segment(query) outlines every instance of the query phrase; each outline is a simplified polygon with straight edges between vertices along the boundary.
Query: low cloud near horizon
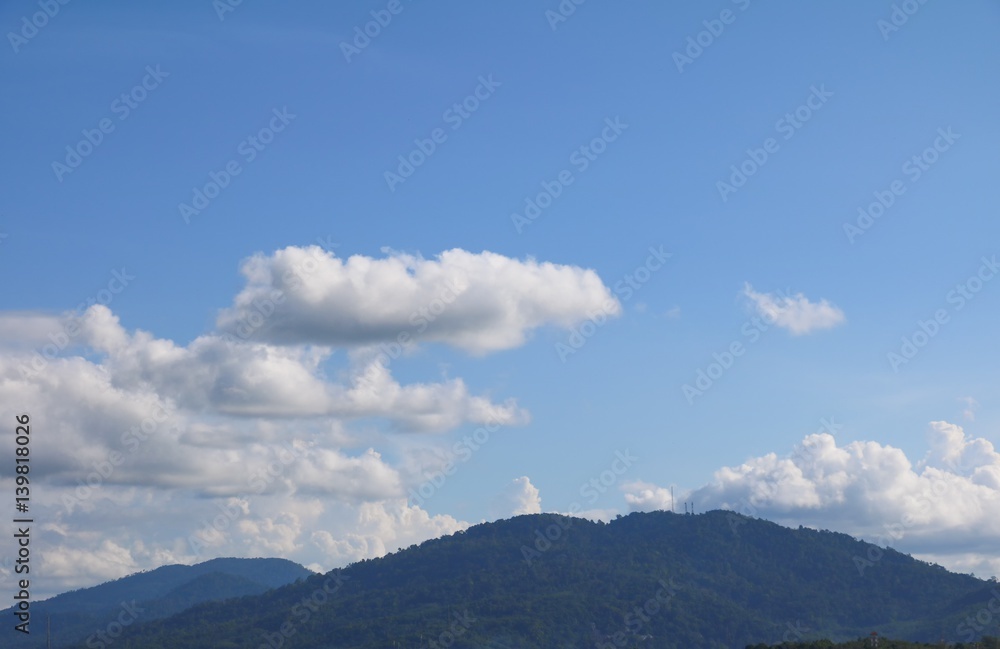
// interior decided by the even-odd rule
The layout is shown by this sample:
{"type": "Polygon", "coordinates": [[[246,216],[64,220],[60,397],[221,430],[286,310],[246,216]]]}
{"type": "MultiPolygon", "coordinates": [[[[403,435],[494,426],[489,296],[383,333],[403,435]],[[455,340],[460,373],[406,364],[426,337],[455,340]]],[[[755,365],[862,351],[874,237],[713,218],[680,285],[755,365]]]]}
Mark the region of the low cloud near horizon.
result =
{"type": "MultiPolygon", "coordinates": [[[[148,331],[126,329],[112,310],[102,304],[61,316],[18,311],[0,313],[0,417],[30,411],[33,425],[47,433],[32,439],[32,475],[43,487],[33,491],[32,507],[43,532],[37,541],[42,575],[33,594],[43,596],[112,579],[167,563],[191,563],[219,556],[279,556],[328,569],[465,528],[469,524],[410,504],[406,494],[444,466],[444,433],[462,426],[484,426],[493,433],[530,422],[530,413],[513,399],[473,393],[462,377],[400,382],[394,361],[374,345],[410,333],[405,352],[422,343],[441,343],[478,355],[522,346],[538,327],[569,328],[586,319],[594,309],[621,308],[594,270],[453,248],[430,260],[389,250],[379,259],[355,255],[343,261],[315,245],[253,255],[242,266],[247,285],[219,315],[218,328],[182,345],[148,331]]],[[[537,511],[538,492],[525,477],[510,484],[503,513],[537,511]]],[[[0,558],[0,582],[11,578],[11,563],[0,558]]],[[[0,483],[13,490],[13,476],[2,466],[0,483]]]]}
{"type": "MultiPolygon", "coordinates": [[[[911,461],[901,449],[871,441],[854,441],[839,445],[833,435],[823,432],[808,435],[786,456],[771,453],[749,459],[741,465],[720,468],[707,485],[685,492],[683,499],[695,502],[698,512],[723,508],[790,526],[799,525],[842,532],[940,563],[948,568],[983,576],[1000,575],[1000,560],[994,552],[1000,544],[1000,455],[989,440],[970,437],[960,426],[943,421],[930,422],[927,433],[928,453],[918,461],[911,461]],[[957,534],[964,530],[975,534],[957,534]]],[[[621,488],[631,511],[670,509],[669,487],[634,480],[621,488]]]]}

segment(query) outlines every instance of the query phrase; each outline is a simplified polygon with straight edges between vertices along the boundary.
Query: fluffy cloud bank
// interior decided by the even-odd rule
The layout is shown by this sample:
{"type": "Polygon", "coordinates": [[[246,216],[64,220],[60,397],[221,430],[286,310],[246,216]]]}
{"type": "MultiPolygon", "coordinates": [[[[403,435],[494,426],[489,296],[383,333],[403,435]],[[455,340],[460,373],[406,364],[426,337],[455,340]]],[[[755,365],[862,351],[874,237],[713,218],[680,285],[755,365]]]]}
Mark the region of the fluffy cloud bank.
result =
{"type": "Polygon", "coordinates": [[[754,309],[760,316],[795,335],[802,335],[818,330],[831,328],[843,323],[846,319],[842,310],[823,299],[818,303],[811,302],[801,293],[791,296],[756,292],[749,283],[744,286],[743,295],[747,297],[754,309]]]}
{"type": "MultiPolygon", "coordinates": [[[[698,511],[728,509],[790,525],[804,525],[842,531],[925,557],[931,557],[954,569],[964,567],[985,574],[1000,574],[1000,561],[993,551],[1000,543],[1000,455],[988,440],[968,437],[960,426],[941,421],[930,423],[928,438],[930,450],[918,463],[911,462],[900,449],[874,442],[852,442],[839,447],[832,434],[819,433],[807,436],[789,455],[781,457],[772,453],[717,471],[711,483],[683,495],[684,499],[695,502],[698,511]]],[[[669,490],[649,483],[633,482],[623,487],[626,500],[632,510],[669,509],[669,490]]]]}
{"type": "Polygon", "coordinates": [[[245,262],[241,269],[248,283],[229,308],[220,313],[217,324],[220,330],[232,335],[283,344],[311,343],[335,346],[355,346],[383,342],[441,342],[478,354],[521,346],[531,330],[550,325],[569,329],[609,303],[620,313],[618,302],[594,271],[579,267],[511,258],[489,252],[473,253],[458,249],[445,251],[432,260],[392,251],[380,259],[356,255],[343,260],[318,247],[288,247],[269,255],[256,255],[245,262]]]}
{"type": "MultiPolygon", "coordinates": [[[[448,431],[468,424],[491,430],[527,422],[530,415],[512,399],[500,401],[472,393],[461,378],[402,384],[392,374],[380,343],[393,342],[401,353],[423,342],[440,342],[478,354],[519,346],[539,326],[571,327],[616,300],[592,270],[453,249],[432,260],[391,252],[383,259],[355,256],[342,261],[318,247],[290,248],[248,259],[242,267],[248,284],[218,319],[218,328],[183,345],[143,330],[127,330],[111,310],[101,305],[63,316],[0,311],[0,419],[28,411],[37,434],[32,439],[32,511],[45,533],[37,540],[42,574],[33,594],[44,596],[169,563],[189,563],[217,556],[283,556],[323,570],[462,529],[469,524],[407,503],[406,494],[438,466],[448,439],[392,435],[398,431],[448,431]]],[[[504,493],[504,513],[540,511],[538,491],[522,477],[504,493]]],[[[13,579],[11,556],[0,557],[0,583],[13,579]]],[[[13,476],[0,466],[0,486],[13,491],[13,476]]],[[[3,438],[0,455],[12,456],[13,438],[3,438]]]]}
{"type": "MultiPolygon", "coordinates": [[[[38,505],[34,512],[38,528],[37,546],[38,578],[32,580],[36,597],[44,597],[75,588],[90,586],[143,570],[174,563],[192,564],[219,556],[282,556],[318,571],[326,571],[361,559],[377,557],[425,540],[465,529],[470,524],[446,515],[434,515],[394,498],[349,504],[300,495],[292,499],[284,495],[224,499],[220,501],[178,498],[175,494],[109,486],[94,498],[94,512],[68,514],[57,505],[38,505]]],[[[0,587],[9,587],[15,580],[13,556],[0,556],[0,587]]]]}
{"type": "MultiPolygon", "coordinates": [[[[43,527],[37,542],[41,564],[36,596],[45,596],[173,562],[194,562],[217,556],[282,556],[327,569],[460,529],[466,524],[407,505],[404,495],[415,479],[408,467],[363,444],[380,444],[395,450],[391,437],[350,432],[344,428],[356,420],[382,418],[400,428],[444,430],[467,422],[517,423],[527,415],[513,404],[502,405],[468,393],[461,381],[400,386],[382,366],[369,373],[367,364],[349,370],[345,384],[328,381],[315,369],[323,351],[230,342],[216,336],[205,336],[184,347],[143,332],[127,332],[105,307],[95,306],[76,324],[74,344],[88,349],[87,358],[69,354],[39,362],[27,349],[0,354],[0,417],[12,421],[14,414],[29,412],[36,435],[32,437],[32,512],[43,527]]],[[[13,578],[11,556],[0,556],[0,584],[13,578]]],[[[13,493],[13,475],[1,469],[0,486],[13,493]]],[[[13,457],[12,438],[4,438],[0,456],[13,457]]]]}
{"type": "MultiPolygon", "coordinates": [[[[15,382],[6,388],[22,400],[45,399],[52,389],[70,390],[65,381],[75,372],[73,381],[80,390],[96,382],[106,389],[130,392],[139,390],[184,412],[251,417],[334,417],[340,419],[385,418],[404,430],[447,430],[465,422],[478,423],[518,424],[527,421],[527,414],[511,400],[499,405],[484,397],[471,395],[461,379],[401,386],[378,358],[358,356],[339,383],[324,378],[320,366],[333,353],[328,347],[276,346],[259,343],[242,343],[217,335],[200,336],[185,347],[143,331],[127,332],[108,308],[95,304],[74,322],[77,342],[104,356],[98,361],[87,361],[80,357],[55,358],[41,366],[22,355],[10,355],[1,366],[15,382]],[[37,386],[55,382],[47,391],[37,386]]],[[[83,395],[69,395],[63,405],[79,406],[83,395]]]]}

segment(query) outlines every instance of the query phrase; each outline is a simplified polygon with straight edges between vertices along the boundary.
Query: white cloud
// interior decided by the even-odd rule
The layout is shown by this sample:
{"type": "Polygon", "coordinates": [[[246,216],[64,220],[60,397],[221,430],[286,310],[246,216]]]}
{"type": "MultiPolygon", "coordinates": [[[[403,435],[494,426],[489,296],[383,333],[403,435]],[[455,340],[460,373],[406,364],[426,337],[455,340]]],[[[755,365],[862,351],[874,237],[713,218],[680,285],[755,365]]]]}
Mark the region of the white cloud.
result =
{"type": "Polygon", "coordinates": [[[565,512],[561,513],[561,515],[585,519],[596,522],[601,521],[608,523],[621,513],[619,510],[611,508],[612,509],[594,509],[565,512]]]}
{"type": "Polygon", "coordinates": [[[979,406],[977,400],[972,397],[963,397],[958,399],[961,402],[966,405],[963,411],[963,418],[969,421],[975,421],[975,413],[979,406]]]}
{"type": "MultiPolygon", "coordinates": [[[[460,382],[401,387],[381,374],[383,384],[364,388],[365,399],[354,396],[355,388],[336,390],[330,417],[268,419],[224,416],[213,410],[203,411],[197,384],[182,390],[165,378],[155,363],[140,370],[120,369],[112,359],[108,370],[82,358],[56,358],[37,374],[22,375],[19,370],[23,357],[1,356],[0,361],[0,415],[12,418],[15,412],[30,411],[36,425],[47,433],[33,442],[36,458],[32,473],[57,485],[97,484],[180,489],[206,496],[220,497],[247,494],[318,494],[353,503],[403,496],[405,483],[416,480],[410,471],[404,476],[372,447],[359,453],[336,448],[344,442],[356,446],[366,437],[342,434],[337,416],[373,417],[393,415],[399,422],[441,430],[468,421],[508,423],[527,417],[516,405],[498,406],[483,398],[468,395],[460,382]]],[[[191,375],[209,376],[210,370],[193,361],[185,367],[191,375]]],[[[88,498],[80,498],[80,507],[92,513],[95,504],[88,498]]],[[[213,388],[204,384],[203,393],[213,388]]]]}
{"type": "MultiPolygon", "coordinates": [[[[100,540],[88,534],[85,544],[69,546],[65,545],[57,552],[45,552],[41,554],[41,565],[40,570],[50,582],[60,583],[70,587],[76,586],[83,587],[119,578],[135,572],[141,569],[129,550],[108,539],[100,540]]],[[[77,541],[85,540],[78,536],[77,541]]]]}
{"type": "MultiPolygon", "coordinates": [[[[74,360],[84,365],[80,371],[91,375],[86,381],[102,381],[121,391],[142,390],[185,411],[247,417],[334,417],[343,419],[384,418],[403,430],[448,430],[465,422],[513,425],[526,423],[529,415],[512,400],[497,404],[485,397],[471,395],[461,379],[401,386],[378,357],[352,355],[344,384],[325,380],[319,366],[332,356],[329,348],[240,343],[214,335],[201,336],[184,347],[141,330],[129,335],[107,307],[93,305],[82,318],[79,340],[107,356],[95,365],[79,359],[54,359],[45,370],[26,380],[51,380],[49,369],[74,360]]],[[[11,377],[27,359],[14,357],[7,367],[11,377]]]]}
{"type": "Polygon", "coordinates": [[[623,484],[620,488],[624,493],[625,500],[631,510],[638,511],[648,511],[661,510],[670,511],[673,504],[673,499],[669,488],[642,481],[632,481],[623,484]]]}
{"type": "Polygon", "coordinates": [[[419,430],[448,430],[464,422],[485,423],[494,422],[506,425],[517,425],[527,423],[529,414],[517,406],[515,400],[508,400],[502,404],[493,403],[488,398],[471,396],[461,378],[434,384],[418,384],[402,387],[393,379],[387,366],[376,358],[354,371],[348,388],[336,394],[334,414],[349,417],[390,417],[406,427],[419,430]]]}
{"type": "MultiPolygon", "coordinates": [[[[72,343],[38,356],[31,348],[68,331],[65,319],[3,313],[5,330],[13,342],[0,357],[0,417],[12,420],[15,413],[31,412],[33,426],[46,432],[32,439],[33,475],[43,486],[33,493],[32,509],[46,525],[39,547],[44,577],[36,583],[34,595],[45,596],[170,563],[190,563],[218,556],[284,556],[305,564],[332,568],[467,527],[450,516],[434,516],[405,502],[405,493],[419,481],[406,454],[387,459],[369,443],[376,440],[396,452],[418,442],[393,443],[393,436],[364,422],[384,419],[397,429],[442,431],[464,424],[505,425],[527,421],[528,414],[511,401],[499,403],[470,393],[462,379],[400,385],[377,356],[360,350],[345,357],[347,366],[328,379],[322,366],[332,355],[327,348],[241,343],[207,334],[183,346],[142,331],[126,331],[109,308],[94,305],[73,324],[72,343]]],[[[0,554],[0,584],[14,578],[10,557],[0,554]]],[[[0,488],[13,491],[13,476],[0,466],[0,488]]],[[[0,441],[0,455],[12,455],[13,437],[0,441]]]]}
{"type": "Polygon", "coordinates": [[[532,514],[541,513],[541,501],[539,490],[533,485],[527,476],[520,476],[507,485],[494,501],[491,508],[491,515],[497,519],[510,517],[525,514],[532,514]]]}
{"type": "Polygon", "coordinates": [[[284,344],[308,343],[337,346],[354,346],[403,340],[445,343],[478,354],[522,346],[530,331],[546,325],[569,328],[587,319],[596,310],[607,309],[609,313],[620,314],[620,304],[594,271],[579,267],[511,258],[491,252],[473,253],[459,249],[447,250],[431,260],[390,250],[382,260],[355,254],[345,261],[316,246],[303,248],[289,247],[267,256],[259,254],[247,260],[241,269],[248,283],[230,308],[219,314],[218,328],[231,335],[284,344]]]}
{"type": "MultiPolygon", "coordinates": [[[[6,317],[16,345],[0,356],[0,417],[12,420],[15,413],[30,412],[33,425],[46,433],[32,439],[33,474],[42,484],[31,502],[47,533],[39,548],[45,578],[38,581],[35,596],[49,595],[170,563],[189,563],[217,556],[285,556],[306,564],[333,567],[464,528],[465,524],[406,505],[404,493],[416,484],[406,456],[389,461],[372,447],[355,452],[338,446],[357,446],[373,435],[344,431],[344,422],[382,418],[403,429],[445,430],[467,422],[507,424],[525,421],[528,414],[511,402],[499,404],[470,393],[460,379],[402,386],[372,355],[353,355],[337,383],[326,378],[319,367],[329,350],[234,343],[209,334],[182,346],[141,331],[127,332],[107,307],[92,306],[81,319],[62,355],[37,356],[29,348],[52,333],[66,332],[64,320],[6,317]],[[36,328],[32,339],[15,338],[36,328]],[[90,348],[87,359],[72,354],[90,348]],[[322,538],[338,540],[324,547],[322,538]]],[[[0,583],[13,579],[9,557],[0,557],[0,583]]],[[[0,488],[13,491],[12,476],[0,467],[0,488]]],[[[12,455],[13,437],[3,439],[0,455],[12,455]]]]}
{"type": "MultiPolygon", "coordinates": [[[[181,563],[190,564],[221,556],[281,556],[323,572],[359,560],[379,557],[394,551],[467,528],[470,524],[446,515],[432,515],[422,509],[408,505],[401,497],[352,504],[311,497],[259,496],[248,499],[200,499],[178,498],[178,494],[112,487],[104,488],[99,510],[85,515],[69,515],[54,506],[38,505],[36,518],[49,520],[36,542],[40,565],[38,580],[33,580],[33,595],[41,599],[72,588],[85,587],[165,564],[181,563]]],[[[10,556],[0,559],[0,587],[14,578],[10,556]]]]}
{"type": "Polygon", "coordinates": [[[62,328],[62,319],[56,316],[42,313],[28,312],[0,312],[0,347],[12,346],[25,347],[40,347],[50,344],[54,344],[58,339],[58,334],[62,328]]]}
{"type": "Polygon", "coordinates": [[[365,503],[354,509],[352,517],[342,517],[334,528],[314,531],[310,534],[311,543],[322,550],[330,568],[357,560],[382,556],[387,553],[430,539],[453,533],[468,527],[470,523],[459,521],[448,515],[431,515],[418,507],[408,505],[403,498],[383,501],[365,503]]]}
{"type": "MultiPolygon", "coordinates": [[[[96,304],[81,314],[0,313],[0,419],[27,411],[40,434],[32,440],[32,475],[42,484],[32,498],[32,513],[45,522],[37,543],[42,568],[32,594],[42,597],[170,563],[190,563],[218,556],[283,556],[309,566],[329,569],[466,528],[469,523],[409,505],[405,495],[444,461],[455,440],[393,435],[395,431],[446,431],[468,424],[489,429],[528,422],[529,414],[513,401],[473,393],[460,377],[400,384],[388,366],[402,354],[413,353],[420,342],[443,342],[478,354],[518,346],[538,327],[572,327],[597,308],[621,307],[592,270],[451,250],[430,261],[395,252],[379,260],[356,256],[344,262],[317,248],[290,248],[246,262],[247,286],[219,320],[221,329],[183,344],[140,330],[126,330],[111,309],[96,304]],[[409,327],[414,341],[388,356],[381,345],[409,327]],[[239,319],[245,317],[253,330],[242,336],[239,319]],[[267,310],[275,289],[283,299],[267,310]],[[327,345],[345,345],[347,354],[327,345]]],[[[540,512],[538,490],[522,477],[506,490],[506,512],[540,512]]],[[[9,556],[0,557],[0,584],[14,578],[9,556]]],[[[13,476],[0,466],[0,490],[13,490],[13,476]]],[[[0,439],[0,457],[12,454],[13,438],[0,439]]]]}
{"type": "Polygon", "coordinates": [[[931,422],[928,436],[930,451],[921,466],[938,466],[956,474],[966,477],[974,483],[987,486],[1000,492],[1000,455],[991,442],[982,438],[968,439],[962,427],[943,421],[931,422]]]}
{"type": "MultiPolygon", "coordinates": [[[[1000,455],[988,440],[968,437],[961,427],[946,422],[932,422],[929,429],[930,453],[914,466],[901,449],[872,442],[855,441],[839,447],[833,436],[823,433],[809,435],[785,457],[773,453],[749,459],[741,465],[719,469],[710,483],[682,496],[696,503],[698,511],[730,509],[789,525],[806,525],[846,532],[919,555],[939,557],[941,565],[996,565],[990,550],[1000,544],[1000,455]]],[[[668,509],[668,491],[653,484],[637,482],[624,485],[625,499],[632,510],[668,509]]]]}
{"type": "Polygon", "coordinates": [[[846,319],[842,310],[823,299],[818,303],[811,302],[801,293],[791,296],[755,292],[750,284],[746,282],[743,293],[751,302],[755,310],[766,322],[774,324],[789,331],[794,335],[802,335],[818,330],[831,328],[843,323],[846,319]]]}

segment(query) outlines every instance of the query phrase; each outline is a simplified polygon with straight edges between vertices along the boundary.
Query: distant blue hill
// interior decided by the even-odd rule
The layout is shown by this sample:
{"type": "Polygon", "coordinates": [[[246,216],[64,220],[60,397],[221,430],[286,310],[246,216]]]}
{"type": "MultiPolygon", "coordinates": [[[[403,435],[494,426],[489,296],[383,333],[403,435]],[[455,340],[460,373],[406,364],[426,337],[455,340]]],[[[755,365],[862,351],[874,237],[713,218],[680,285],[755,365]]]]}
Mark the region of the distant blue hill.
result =
{"type": "MultiPolygon", "coordinates": [[[[51,621],[52,647],[75,645],[84,646],[89,638],[91,648],[113,644],[101,639],[100,632],[113,641],[119,634],[117,624],[127,622],[127,626],[170,616],[198,604],[260,594],[274,588],[286,585],[316,574],[289,560],[270,558],[243,559],[237,558],[219,558],[191,566],[170,565],[132,575],[93,587],[71,591],[31,605],[31,635],[26,635],[4,628],[0,646],[15,649],[34,649],[46,646],[46,619],[51,621]]],[[[13,626],[14,617],[11,608],[0,613],[7,626],[13,626]]]]}

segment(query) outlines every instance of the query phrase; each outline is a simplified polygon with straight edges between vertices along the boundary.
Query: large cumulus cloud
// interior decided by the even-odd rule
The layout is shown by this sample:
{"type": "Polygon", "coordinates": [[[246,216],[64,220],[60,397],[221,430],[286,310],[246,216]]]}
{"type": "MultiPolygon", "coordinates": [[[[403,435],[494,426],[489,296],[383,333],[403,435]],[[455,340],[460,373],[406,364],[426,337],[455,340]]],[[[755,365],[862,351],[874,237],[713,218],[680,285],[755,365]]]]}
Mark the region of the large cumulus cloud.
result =
{"type": "MultiPolygon", "coordinates": [[[[790,525],[803,525],[843,531],[938,561],[954,569],[969,568],[985,574],[1000,574],[1000,561],[993,550],[1000,545],[1000,454],[987,439],[969,437],[960,426],[937,420],[928,427],[928,454],[912,462],[901,449],[871,441],[855,441],[840,445],[828,432],[809,435],[786,456],[773,453],[748,459],[742,465],[719,468],[710,483],[677,496],[695,503],[698,510],[729,509],[790,525]]],[[[632,482],[623,487],[629,508],[642,511],[669,508],[669,489],[649,482],[632,482]]]]}
{"type": "MultiPolygon", "coordinates": [[[[32,442],[32,513],[39,522],[38,553],[41,568],[34,594],[44,596],[169,563],[189,563],[217,556],[284,556],[318,569],[327,569],[462,529],[467,523],[408,504],[406,494],[438,466],[448,438],[394,434],[398,432],[444,432],[464,426],[486,425],[490,431],[528,421],[530,415],[512,399],[498,400],[471,392],[461,377],[401,384],[389,364],[423,342],[440,342],[477,354],[520,346],[539,326],[569,327],[586,318],[591,310],[618,306],[593,270],[451,249],[432,260],[391,252],[383,259],[355,256],[343,261],[317,247],[291,248],[251,257],[242,267],[248,284],[218,319],[218,328],[182,344],[147,331],[126,329],[109,307],[99,305],[63,315],[0,311],[0,418],[29,411],[36,434],[32,442]],[[381,349],[384,342],[398,343],[390,357],[381,349]]],[[[521,491],[529,511],[537,510],[537,492],[524,477],[521,491]]],[[[14,578],[10,556],[0,558],[0,583],[14,578]]],[[[13,475],[0,466],[0,486],[12,491],[13,475]]],[[[13,451],[11,438],[4,438],[2,451],[13,451]]]]}
{"type": "Polygon", "coordinates": [[[479,354],[521,346],[531,331],[547,325],[570,328],[597,311],[619,314],[620,305],[594,271],[567,265],[516,259],[490,252],[474,253],[459,249],[448,250],[431,259],[391,251],[382,259],[356,255],[344,260],[315,246],[286,248],[269,255],[256,255],[245,262],[242,268],[247,284],[230,307],[220,314],[217,325],[225,333],[285,344],[309,342],[327,345],[348,346],[400,340],[440,342],[479,354]]]}

